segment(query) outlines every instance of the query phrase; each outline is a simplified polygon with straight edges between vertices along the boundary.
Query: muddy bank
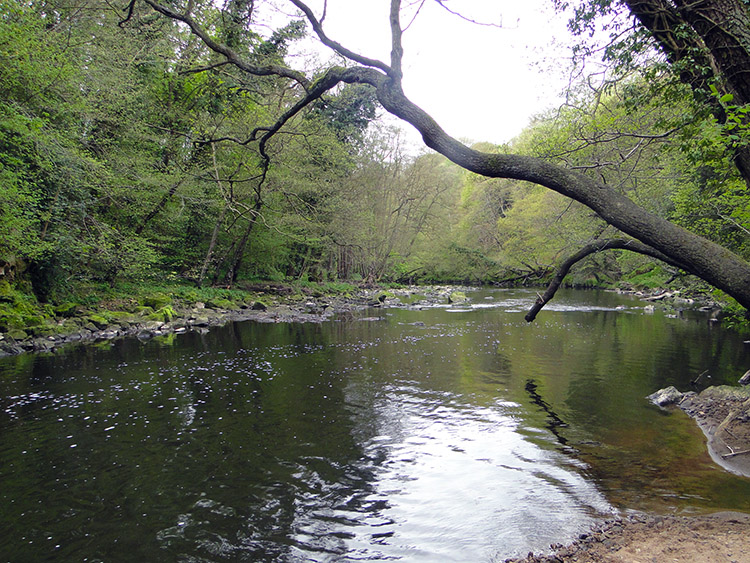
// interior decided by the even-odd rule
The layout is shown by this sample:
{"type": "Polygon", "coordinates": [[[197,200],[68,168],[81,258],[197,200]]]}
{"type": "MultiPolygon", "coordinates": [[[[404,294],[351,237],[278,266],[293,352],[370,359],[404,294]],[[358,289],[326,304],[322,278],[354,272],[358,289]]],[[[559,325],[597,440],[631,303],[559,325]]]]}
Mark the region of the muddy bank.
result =
{"type": "Polygon", "coordinates": [[[682,393],[672,387],[658,391],[649,397],[654,402],[664,408],[679,408],[695,420],[707,438],[707,448],[714,462],[730,472],[750,478],[750,389],[746,386],[711,386],[699,393],[691,392],[682,393]]]}
{"type": "Polygon", "coordinates": [[[507,559],[506,563],[653,563],[673,562],[694,563],[750,563],[750,551],[747,544],[747,538],[750,533],[750,515],[736,512],[720,512],[710,515],[689,517],[636,515],[608,521],[580,537],[568,546],[552,545],[552,552],[545,554],[530,554],[525,558],[507,559]]]}
{"type": "MultiPolygon", "coordinates": [[[[550,545],[550,552],[542,554],[529,554],[526,558],[508,559],[505,563],[567,563],[571,562],[642,563],[650,562],[729,563],[750,563],[750,551],[746,539],[750,534],[750,514],[735,512],[720,512],[711,515],[691,516],[665,516],[638,514],[607,521],[581,536],[570,545],[550,545]]],[[[712,386],[699,393],[692,392],[682,393],[672,387],[659,391],[648,398],[665,408],[680,409],[693,418],[706,435],[708,450],[713,460],[728,471],[750,477],[750,391],[747,387],[712,386]]]]}

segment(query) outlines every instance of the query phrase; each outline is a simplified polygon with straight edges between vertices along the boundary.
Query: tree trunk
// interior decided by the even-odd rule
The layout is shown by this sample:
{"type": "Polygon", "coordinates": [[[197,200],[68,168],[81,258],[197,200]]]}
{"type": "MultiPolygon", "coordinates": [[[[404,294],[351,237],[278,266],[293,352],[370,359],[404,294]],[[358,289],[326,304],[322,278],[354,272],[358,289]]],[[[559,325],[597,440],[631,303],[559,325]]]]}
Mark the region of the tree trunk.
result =
{"type": "Polygon", "coordinates": [[[228,206],[224,205],[215,225],[212,234],[207,252],[199,275],[198,286],[202,287],[208,267],[212,258],[219,232],[221,228],[228,206]]]}
{"type": "Polygon", "coordinates": [[[238,274],[243,260],[245,251],[251,235],[260,213],[262,206],[262,199],[257,195],[256,202],[250,216],[248,225],[242,237],[236,247],[228,270],[225,276],[225,283],[230,286],[236,283],[238,274]]]}
{"type": "MultiPolygon", "coordinates": [[[[208,266],[212,258],[219,232],[223,224],[223,221],[229,204],[225,201],[219,216],[213,230],[208,249],[199,275],[198,284],[200,288],[203,284],[208,266]]],[[[212,160],[214,171],[214,176],[219,192],[224,200],[224,192],[218,167],[216,157],[215,143],[211,143],[212,153],[212,160]]]]}
{"type": "MultiPolygon", "coordinates": [[[[701,0],[695,1],[675,0],[674,4],[664,0],[624,0],[624,4],[637,19],[651,34],[667,57],[671,64],[677,65],[681,80],[691,87],[699,101],[706,102],[719,123],[725,123],[727,116],[724,108],[716,97],[710,95],[710,85],[714,84],[721,91],[734,94],[733,104],[740,105],[750,103],[750,13],[743,0],[701,0]]],[[[734,163],[746,183],[750,188],[750,150],[744,146],[734,146],[734,163]]]]}
{"type": "Polygon", "coordinates": [[[177,190],[185,180],[185,177],[173,185],[152,210],[147,215],[135,231],[139,236],[148,224],[166,205],[169,200],[173,197],[177,190]]]}

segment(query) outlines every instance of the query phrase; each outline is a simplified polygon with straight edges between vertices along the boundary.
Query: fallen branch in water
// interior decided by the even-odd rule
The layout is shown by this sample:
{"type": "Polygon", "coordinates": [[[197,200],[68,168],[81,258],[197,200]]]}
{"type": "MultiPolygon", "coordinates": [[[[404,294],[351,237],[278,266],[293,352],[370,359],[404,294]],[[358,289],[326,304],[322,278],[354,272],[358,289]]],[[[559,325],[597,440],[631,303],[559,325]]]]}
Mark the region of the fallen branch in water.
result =
{"type": "Polygon", "coordinates": [[[616,239],[606,240],[602,239],[593,242],[585,246],[576,253],[564,261],[559,267],[555,275],[543,295],[537,294],[538,298],[525,316],[526,322],[532,322],[544,305],[552,299],[572,266],[589,255],[606,250],[614,249],[627,250],[657,258],[676,267],[685,269],[682,265],[660,252],[638,241],[629,239],[616,239]]]}

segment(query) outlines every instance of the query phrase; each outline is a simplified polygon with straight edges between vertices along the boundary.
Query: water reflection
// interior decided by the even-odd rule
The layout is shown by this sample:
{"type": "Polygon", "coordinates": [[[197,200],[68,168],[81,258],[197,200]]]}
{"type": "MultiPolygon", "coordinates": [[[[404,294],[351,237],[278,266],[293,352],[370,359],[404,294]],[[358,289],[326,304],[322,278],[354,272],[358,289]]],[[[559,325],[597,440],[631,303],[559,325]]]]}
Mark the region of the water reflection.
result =
{"type": "Polygon", "coordinates": [[[750,509],[749,482],[717,470],[703,450],[702,437],[689,420],[654,409],[642,399],[656,388],[671,384],[684,388],[696,374],[708,369],[715,382],[747,368],[750,353],[736,337],[696,321],[639,314],[637,302],[609,294],[563,292],[533,326],[521,320],[534,292],[478,291],[466,306],[367,312],[320,325],[235,324],[203,334],[191,333],[158,342],[120,341],[102,348],[81,346],[57,356],[26,356],[0,361],[0,476],[2,487],[0,550],[8,560],[339,561],[359,560],[490,561],[545,548],[550,542],[564,541],[615,508],[652,508],[663,511],[721,508],[750,509]]]}

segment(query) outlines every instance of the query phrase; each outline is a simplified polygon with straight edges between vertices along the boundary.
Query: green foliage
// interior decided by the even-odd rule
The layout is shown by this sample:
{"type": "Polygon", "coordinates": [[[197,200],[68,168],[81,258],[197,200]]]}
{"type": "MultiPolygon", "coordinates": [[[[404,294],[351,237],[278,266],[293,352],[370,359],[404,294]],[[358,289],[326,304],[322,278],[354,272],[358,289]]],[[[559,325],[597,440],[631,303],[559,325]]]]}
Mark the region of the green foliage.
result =
{"type": "Polygon", "coordinates": [[[665,287],[666,284],[673,276],[667,272],[661,267],[653,264],[649,264],[641,268],[634,270],[622,278],[626,283],[636,289],[653,289],[665,287]]]}
{"type": "MultiPolygon", "coordinates": [[[[247,298],[227,288],[238,280],[292,282],[303,291],[352,291],[345,281],[494,281],[544,278],[562,259],[590,241],[616,234],[585,208],[550,192],[519,182],[486,178],[465,172],[436,154],[410,155],[397,131],[373,125],[378,105],[370,86],[344,84],[292,119],[259,150],[258,137],[303,95],[275,77],[250,76],[229,65],[216,65],[217,57],[187,30],[136,6],[136,17],[119,27],[120,14],[99,0],[88,1],[85,9],[66,0],[37,4],[9,0],[0,5],[0,260],[17,264],[11,299],[0,294],[0,327],[21,326],[72,315],[103,300],[123,301],[128,286],[133,294],[166,297],[142,302],[140,313],[167,320],[179,303],[202,301],[226,308],[247,298]],[[188,280],[203,288],[166,285],[188,280]]],[[[571,91],[567,108],[541,117],[509,147],[484,144],[475,149],[539,156],[580,170],[619,188],[640,205],[749,256],[750,206],[746,188],[732,169],[730,150],[746,144],[747,109],[715,90],[712,98],[724,105],[727,121],[719,125],[665,73],[663,62],[644,64],[645,38],[630,33],[626,43],[614,41],[606,54],[623,69],[638,67],[641,78],[629,78],[592,94],[587,87],[571,91]]],[[[284,64],[292,44],[304,35],[304,26],[297,20],[269,34],[257,24],[252,1],[233,0],[222,5],[196,4],[194,16],[211,22],[208,32],[257,65],[284,64]]],[[[599,253],[576,266],[569,280],[586,285],[610,284],[650,261],[622,259],[621,253],[599,253]]],[[[586,36],[599,18],[617,7],[612,1],[578,2],[574,30],[586,36]]],[[[610,32],[622,24],[612,19],[610,32]]]]}
{"type": "Polygon", "coordinates": [[[338,140],[344,143],[361,142],[366,129],[376,116],[377,103],[374,89],[367,85],[353,84],[344,86],[335,96],[327,96],[319,101],[314,107],[309,117],[321,119],[331,128],[338,140]]]}
{"type": "Polygon", "coordinates": [[[141,303],[144,306],[149,307],[154,310],[159,310],[171,305],[172,301],[172,297],[164,292],[158,292],[146,295],[142,298],[141,303]]]}

